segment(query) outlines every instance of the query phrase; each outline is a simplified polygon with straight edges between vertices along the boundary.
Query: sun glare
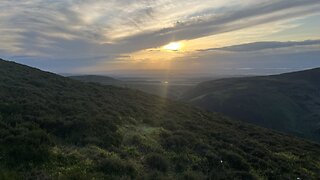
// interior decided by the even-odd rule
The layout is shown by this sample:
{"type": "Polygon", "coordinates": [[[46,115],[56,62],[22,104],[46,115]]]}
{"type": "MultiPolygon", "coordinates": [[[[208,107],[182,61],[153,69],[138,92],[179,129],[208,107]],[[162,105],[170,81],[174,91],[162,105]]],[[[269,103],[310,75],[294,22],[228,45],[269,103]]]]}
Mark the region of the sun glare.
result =
{"type": "Polygon", "coordinates": [[[181,50],[182,46],[182,43],[178,42],[172,42],[168,44],[163,47],[163,49],[171,51],[177,51],[181,50]]]}

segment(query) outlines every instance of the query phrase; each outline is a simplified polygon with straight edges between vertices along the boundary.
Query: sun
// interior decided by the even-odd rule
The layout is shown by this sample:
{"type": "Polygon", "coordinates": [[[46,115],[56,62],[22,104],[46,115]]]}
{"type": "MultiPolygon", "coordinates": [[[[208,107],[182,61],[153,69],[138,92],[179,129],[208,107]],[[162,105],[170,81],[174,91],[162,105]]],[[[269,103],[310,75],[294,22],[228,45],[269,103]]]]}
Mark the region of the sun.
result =
{"type": "Polygon", "coordinates": [[[171,51],[177,51],[181,50],[182,46],[182,43],[178,42],[172,42],[168,44],[164,46],[163,45],[163,49],[171,51]]]}

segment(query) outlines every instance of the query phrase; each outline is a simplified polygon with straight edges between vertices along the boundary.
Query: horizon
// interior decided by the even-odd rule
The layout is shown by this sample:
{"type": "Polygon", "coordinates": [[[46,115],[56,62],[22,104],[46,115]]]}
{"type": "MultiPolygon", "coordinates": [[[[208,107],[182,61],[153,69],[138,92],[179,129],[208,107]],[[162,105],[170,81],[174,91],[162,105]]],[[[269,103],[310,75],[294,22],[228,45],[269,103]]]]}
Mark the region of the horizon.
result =
{"type": "Polygon", "coordinates": [[[48,70],[48,71],[43,69],[31,66],[11,60],[4,59],[0,57],[0,59],[5,61],[12,62],[24,65],[44,71],[57,74],[65,77],[88,76],[94,76],[109,77],[114,78],[120,80],[124,80],[129,82],[139,80],[146,81],[150,80],[151,81],[158,81],[162,82],[166,80],[171,81],[182,81],[180,80],[188,81],[193,79],[197,83],[217,79],[231,78],[238,77],[253,77],[279,75],[290,73],[296,73],[316,69],[320,69],[320,67],[313,67],[301,69],[279,68],[272,69],[264,68],[259,70],[265,70],[265,72],[257,71],[249,73],[247,70],[257,70],[250,68],[239,69],[242,70],[246,70],[241,73],[239,71],[235,71],[237,69],[228,69],[235,72],[231,73],[209,73],[187,74],[182,71],[179,73],[163,70],[149,70],[145,72],[140,70],[128,71],[125,70],[121,72],[121,71],[98,73],[58,73],[48,70]],[[270,70],[277,70],[271,73],[270,70]]]}

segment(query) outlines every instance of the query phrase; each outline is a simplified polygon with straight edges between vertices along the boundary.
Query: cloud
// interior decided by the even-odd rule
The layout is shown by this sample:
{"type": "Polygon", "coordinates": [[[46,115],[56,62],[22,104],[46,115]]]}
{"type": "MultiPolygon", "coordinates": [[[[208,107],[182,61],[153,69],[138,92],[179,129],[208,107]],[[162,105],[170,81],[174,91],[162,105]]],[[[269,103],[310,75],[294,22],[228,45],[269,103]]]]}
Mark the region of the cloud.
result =
{"type": "Polygon", "coordinates": [[[272,1],[266,0],[245,0],[241,1],[233,0],[223,1],[201,0],[197,1],[191,0],[112,0],[108,1],[100,0],[85,1],[79,0],[67,0],[63,1],[41,0],[20,1],[2,0],[0,4],[0,30],[1,38],[0,51],[2,56],[9,57],[20,56],[29,58],[19,60],[31,61],[40,65],[49,64],[50,68],[58,63],[62,65],[64,60],[70,69],[90,65],[94,66],[102,62],[116,61],[121,56],[145,49],[159,47],[172,41],[189,40],[238,30],[266,23],[306,16],[311,14],[318,13],[320,9],[320,0],[276,0],[272,1]],[[95,59],[90,62],[90,58],[95,59]]]}
{"type": "Polygon", "coordinates": [[[215,48],[203,49],[197,50],[201,52],[206,51],[225,51],[238,52],[257,51],[271,49],[287,48],[291,47],[304,46],[312,46],[316,45],[320,46],[320,40],[307,40],[305,41],[299,41],[279,42],[275,42],[277,41],[269,42],[258,42],[243,44],[230,46],[219,48],[215,48]]]}
{"type": "Polygon", "coordinates": [[[293,50],[281,48],[276,51],[269,52],[259,51],[246,51],[245,53],[237,51],[232,52],[222,51],[204,51],[198,52],[187,57],[175,59],[171,65],[174,67],[178,67],[191,74],[195,74],[200,72],[209,76],[214,75],[247,75],[249,74],[254,75],[267,74],[280,73],[311,68],[320,67],[320,60],[319,62],[320,51],[319,47],[311,50],[307,48],[300,50],[300,48],[293,50]]]}
{"type": "Polygon", "coordinates": [[[150,46],[155,47],[165,44],[172,41],[187,40],[194,39],[211,35],[234,31],[270,22],[278,21],[282,19],[288,19],[301,16],[312,13],[318,12],[320,8],[320,2],[317,0],[310,0],[304,1],[298,0],[282,1],[278,1],[258,4],[234,11],[227,11],[219,15],[213,14],[198,18],[183,22],[179,22],[172,27],[165,28],[157,31],[147,32],[143,32],[137,35],[123,38],[121,42],[130,45],[140,43],[140,45],[134,47],[149,48],[150,46]],[[142,38],[145,40],[141,42],[142,38]]]}

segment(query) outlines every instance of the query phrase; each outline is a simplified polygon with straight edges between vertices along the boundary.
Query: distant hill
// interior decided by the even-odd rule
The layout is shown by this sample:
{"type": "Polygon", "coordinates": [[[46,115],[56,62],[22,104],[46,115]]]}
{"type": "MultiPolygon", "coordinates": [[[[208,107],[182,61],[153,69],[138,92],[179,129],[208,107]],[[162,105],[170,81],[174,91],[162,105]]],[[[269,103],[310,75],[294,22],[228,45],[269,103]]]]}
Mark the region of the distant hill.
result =
{"type": "Polygon", "coordinates": [[[189,89],[193,87],[193,85],[177,84],[166,84],[160,81],[153,81],[141,79],[136,79],[132,78],[129,80],[120,80],[106,76],[94,75],[82,75],[78,76],[68,76],[69,78],[80,81],[84,82],[88,82],[97,83],[104,85],[111,85],[119,87],[128,88],[141,91],[150,94],[156,95],[161,97],[173,99],[177,99],[185,92],[189,89]]]}
{"type": "Polygon", "coordinates": [[[121,83],[121,81],[111,77],[106,76],[94,75],[81,75],[77,76],[67,76],[72,79],[81,81],[86,82],[94,82],[104,84],[108,84],[121,83]]]}
{"type": "Polygon", "coordinates": [[[320,68],[278,75],[255,77],[235,78],[223,79],[201,83],[196,87],[184,94],[182,100],[186,101],[211,111],[220,112],[235,118],[269,128],[289,133],[320,142],[320,68]]]}
{"type": "Polygon", "coordinates": [[[228,119],[218,114],[206,112],[182,103],[171,101],[134,90],[81,82],[12,62],[0,60],[0,179],[132,179],[298,179],[320,179],[320,145],[315,143],[288,136],[241,122],[228,119]]]}

